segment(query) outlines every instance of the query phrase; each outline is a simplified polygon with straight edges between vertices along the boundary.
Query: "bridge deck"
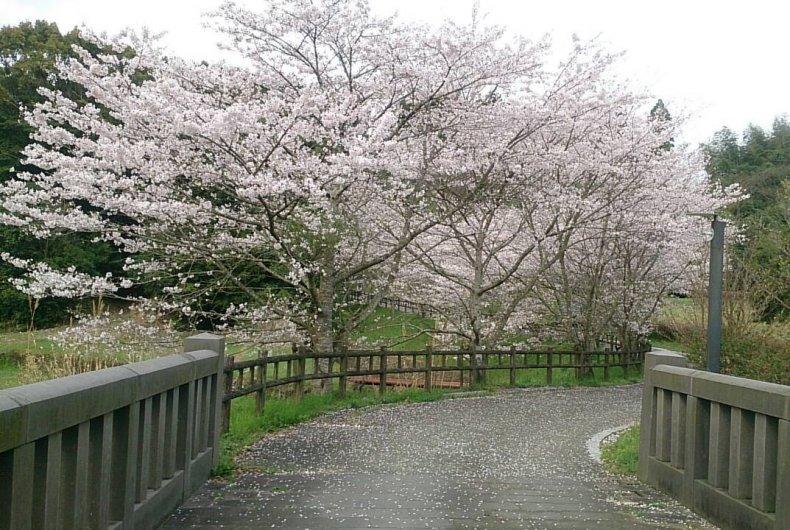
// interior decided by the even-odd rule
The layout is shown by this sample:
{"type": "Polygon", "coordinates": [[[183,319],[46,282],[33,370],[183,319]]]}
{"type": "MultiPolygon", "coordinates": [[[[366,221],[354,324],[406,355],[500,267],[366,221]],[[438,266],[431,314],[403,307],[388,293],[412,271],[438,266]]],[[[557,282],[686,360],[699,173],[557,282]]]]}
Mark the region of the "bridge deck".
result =
{"type": "Polygon", "coordinates": [[[598,432],[637,420],[640,408],[640,387],[516,390],[491,396],[400,406],[385,406],[335,413],[264,438],[239,459],[247,470],[231,482],[210,481],[165,522],[164,528],[406,528],[671,528],[706,527],[706,523],[665,496],[645,486],[633,484],[605,472],[590,457],[585,443],[598,432]]]}

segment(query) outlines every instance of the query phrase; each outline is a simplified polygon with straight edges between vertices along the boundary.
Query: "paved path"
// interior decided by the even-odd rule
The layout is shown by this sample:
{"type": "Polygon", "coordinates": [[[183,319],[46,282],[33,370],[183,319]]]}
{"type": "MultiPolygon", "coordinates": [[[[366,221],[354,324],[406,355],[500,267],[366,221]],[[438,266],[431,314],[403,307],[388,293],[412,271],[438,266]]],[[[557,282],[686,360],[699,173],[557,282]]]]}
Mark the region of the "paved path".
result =
{"type": "Polygon", "coordinates": [[[706,524],[664,496],[643,485],[631,484],[604,472],[588,455],[586,441],[600,431],[635,421],[639,413],[641,387],[635,385],[624,387],[511,391],[488,397],[447,400],[432,403],[378,407],[332,414],[263,439],[239,459],[246,470],[232,482],[210,481],[166,522],[163,528],[454,528],[698,528],[706,524]]]}

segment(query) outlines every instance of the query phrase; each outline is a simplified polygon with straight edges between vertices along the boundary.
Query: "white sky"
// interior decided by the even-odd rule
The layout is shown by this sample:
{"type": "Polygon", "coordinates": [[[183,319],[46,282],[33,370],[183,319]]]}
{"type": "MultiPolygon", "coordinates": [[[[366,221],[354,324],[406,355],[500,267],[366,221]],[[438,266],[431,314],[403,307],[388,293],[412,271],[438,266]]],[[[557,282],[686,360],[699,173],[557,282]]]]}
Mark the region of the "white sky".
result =
{"type": "MultiPolygon", "coordinates": [[[[488,15],[487,20],[534,39],[550,32],[556,45],[565,45],[573,32],[584,38],[600,36],[612,49],[626,51],[626,56],[619,67],[623,74],[665,101],[671,112],[690,114],[684,140],[693,143],[704,141],[724,125],[740,132],[750,122],[769,128],[774,116],[790,111],[790,0],[664,0],[647,2],[638,0],[480,0],[480,11],[488,15]]],[[[14,24],[22,20],[43,19],[57,22],[62,31],[84,24],[96,30],[114,32],[126,27],[147,27],[156,31],[167,31],[166,44],[175,54],[195,58],[216,57],[215,37],[201,27],[201,14],[215,7],[221,0],[0,0],[0,25],[14,24]]],[[[370,0],[374,10],[383,14],[398,12],[404,19],[437,22],[445,18],[469,20],[474,0],[370,0]]],[[[254,6],[261,3],[254,0],[240,0],[244,4],[254,6]]]]}

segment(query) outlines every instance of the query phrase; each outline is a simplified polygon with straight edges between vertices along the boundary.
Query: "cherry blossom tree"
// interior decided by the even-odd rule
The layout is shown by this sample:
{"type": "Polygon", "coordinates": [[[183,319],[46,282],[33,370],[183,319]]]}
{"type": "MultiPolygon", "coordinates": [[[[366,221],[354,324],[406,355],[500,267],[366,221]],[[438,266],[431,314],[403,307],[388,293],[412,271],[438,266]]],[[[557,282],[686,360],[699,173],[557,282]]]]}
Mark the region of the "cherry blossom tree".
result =
{"type": "Polygon", "coordinates": [[[93,278],[3,256],[25,272],[18,286],[46,295],[95,295],[96,291],[136,300],[149,311],[207,320],[259,339],[275,319],[302,336],[315,349],[329,353],[371,315],[382,297],[395,292],[415,295],[441,309],[453,332],[473,345],[497,343],[506,331],[534,323],[536,315],[575,331],[587,310],[579,300],[591,274],[601,287],[591,298],[605,301],[609,317],[594,317],[601,322],[625,321],[637,329],[649,312],[636,295],[642,288],[663,293],[688,255],[665,256],[689,222],[685,212],[720,207],[725,196],[712,194],[692,156],[682,149],[662,150],[674,131],[651,122],[643,111],[646,100],[618,82],[609,69],[616,57],[591,44],[577,43],[569,57],[556,67],[549,66],[546,41],[506,40],[501,29],[484,25],[476,15],[469,24],[416,27],[373,15],[364,0],[269,0],[257,13],[226,2],[208,20],[222,34],[231,62],[196,63],[169,56],[151,35],[125,34],[110,40],[93,36],[98,52],[75,48],[76,58],[59,64],[59,76],[85,91],[80,101],[55,90],[41,90],[45,100],[25,115],[34,132],[24,156],[40,173],[20,173],[0,187],[0,220],[42,239],[61,232],[82,232],[113,243],[128,256],[124,278],[93,278]],[[654,212],[660,238],[642,228],[643,209],[654,212]],[[367,295],[361,303],[348,301],[359,290],[367,295]],[[586,267],[600,262],[604,269],[590,273],[586,267]]]}
{"type": "Polygon", "coordinates": [[[543,314],[539,321],[579,348],[588,351],[593,350],[598,339],[608,336],[617,338],[623,347],[631,347],[650,330],[650,318],[668,294],[685,292],[691,279],[691,268],[701,257],[709,235],[705,221],[693,216],[696,212],[715,212],[741,197],[737,187],[723,189],[710,183],[704,173],[702,161],[698,154],[682,146],[669,148],[671,138],[676,137],[678,124],[658,126],[653,120],[639,118],[640,128],[650,134],[636,135],[621,123],[612,131],[615,143],[630,152],[624,159],[623,171],[615,188],[616,194],[607,194],[608,208],[603,216],[574,230],[567,249],[547,273],[533,294],[543,314]],[[633,156],[639,151],[632,141],[637,138],[642,146],[640,156],[633,156]]]}
{"type": "Polygon", "coordinates": [[[414,261],[398,284],[407,296],[432,300],[448,333],[458,335],[467,346],[498,345],[507,331],[536,331],[555,321],[554,331],[582,347],[591,347],[592,340],[612,332],[612,327],[624,326],[630,331],[643,331],[659,299],[687,268],[702,235],[687,215],[691,211],[712,211],[730,200],[710,187],[694,154],[681,148],[669,152],[664,148],[677,133],[676,124],[659,124],[647,113],[649,98],[615,82],[608,69],[615,59],[591,43],[579,44],[555,72],[545,69],[528,90],[519,94],[521,105],[500,104],[488,137],[481,135],[479,125],[473,142],[459,149],[476,182],[486,182],[472,203],[448,193],[443,199],[457,202],[456,214],[419,236],[410,249],[414,261]],[[655,222],[666,230],[657,234],[646,229],[655,222]],[[684,248],[668,257],[662,254],[673,245],[684,248]],[[586,296],[585,317],[579,316],[580,299],[586,296]],[[654,212],[657,221],[643,222],[646,211],[654,212]],[[610,310],[606,319],[595,308],[600,305],[610,310]]]}
{"type": "Polygon", "coordinates": [[[436,198],[448,187],[475,189],[450,156],[436,165],[437,152],[454,148],[447,138],[464,129],[470,106],[478,107],[532,75],[541,46],[519,41],[507,46],[496,28],[447,24],[439,28],[408,27],[371,15],[365,1],[271,2],[258,14],[227,3],[211,19],[237,57],[234,65],[194,63],[167,56],[151,36],[122,35],[99,49],[135,50],[135,54],[77,52],[77,59],[60,64],[59,76],[84,88],[88,102],[76,101],[57,91],[41,90],[46,99],[25,117],[35,130],[26,153],[27,163],[42,169],[40,174],[21,173],[0,189],[2,222],[23,227],[38,238],[62,231],[86,232],[112,242],[128,255],[124,285],[154,283],[163,291],[146,302],[162,311],[179,311],[187,316],[220,318],[229,324],[257,326],[273,317],[290,321],[317,348],[328,352],[371,312],[397,276],[405,249],[418,236],[452,213],[436,198]],[[344,292],[362,289],[375,295],[361,307],[344,307],[344,292]],[[212,302],[221,294],[237,300],[217,315],[212,302]]]}

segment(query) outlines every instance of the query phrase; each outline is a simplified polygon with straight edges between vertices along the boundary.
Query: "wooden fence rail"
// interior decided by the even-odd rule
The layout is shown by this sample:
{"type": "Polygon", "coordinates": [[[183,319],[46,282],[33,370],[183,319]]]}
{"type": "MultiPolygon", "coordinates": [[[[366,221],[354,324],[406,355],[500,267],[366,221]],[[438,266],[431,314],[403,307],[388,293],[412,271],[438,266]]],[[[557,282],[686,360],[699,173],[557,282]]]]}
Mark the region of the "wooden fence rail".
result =
{"type": "Polygon", "coordinates": [[[228,425],[231,400],[250,394],[256,394],[256,409],[263,410],[266,390],[291,384],[296,398],[302,397],[305,381],[337,379],[340,393],[345,394],[350,377],[367,383],[373,377],[382,393],[391,382],[390,376],[413,374],[420,376],[419,386],[429,390],[435,386],[435,373],[458,373],[458,386],[484,383],[486,372],[496,370],[509,372],[509,385],[515,386],[517,370],[545,369],[546,383],[552,385],[555,369],[574,369],[578,375],[596,368],[603,372],[604,379],[609,379],[611,367],[620,367],[625,371],[640,369],[650,345],[645,345],[631,351],[579,351],[498,349],[487,349],[474,352],[459,350],[435,350],[431,349],[407,351],[378,349],[329,352],[313,352],[303,347],[295,348],[293,353],[273,356],[262,354],[256,358],[237,361],[229,357],[225,367],[224,425],[228,425]]]}
{"type": "MultiPolygon", "coordinates": [[[[377,302],[377,307],[384,308],[394,309],[401,312],[415,314],[424,317],[428,317],[433,316],[436,312],[435,308],[429,304],[421,303],[403,299],[388,297],[380,297],[377,302]]],[[[360,303],[368,303],[377,297],[374,295],[360,291],[353,291],[346,296],[348,301],[360,303]]]]}

